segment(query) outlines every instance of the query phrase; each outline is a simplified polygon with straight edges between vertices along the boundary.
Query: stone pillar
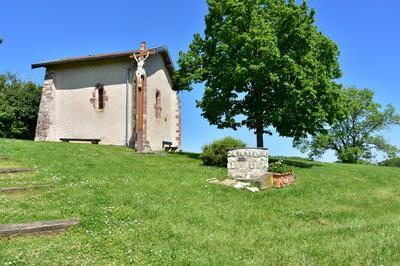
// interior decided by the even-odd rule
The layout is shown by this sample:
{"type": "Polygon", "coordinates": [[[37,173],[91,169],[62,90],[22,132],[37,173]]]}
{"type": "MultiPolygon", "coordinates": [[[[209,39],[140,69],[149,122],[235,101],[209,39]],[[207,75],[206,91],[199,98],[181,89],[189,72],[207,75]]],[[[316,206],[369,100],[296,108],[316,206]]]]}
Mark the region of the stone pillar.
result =
{"type": "Polygon", "coordinates": [[[152,150],[150,143],[147,138],[148,125],[147,116],[147,103],[148,101],[147,96],[148,98],[147,91],[147,77],[145,77],[145,79],[143,83],[143,126],[142,124],[143,132],[142,140],[143,142],[143,150],[141,151],[147,152],[152,150]]]}
{"type": "Polygon", "coordinates": [[[176,116],[175,117],[177,122],[176,127],[176,136],[175,141],[176,139],[177,146],[180,151],[181,147],[181,142],[182,138],[181,133],[181,108],[180,99],[178,93],[176,93],[177,109],[175,110],[176,114],[176,116]]]}
{"type": "Polygon", "coordinates": [[[238,180],[247,181],[255,180],[268,173],[268,150],[263,148],[240,148],[238,149],[233,149],[228,152],[228,177],[238,180]]]}
{"type": "Polygon", "coordinates": [[[54,82],[55,76],[55,72],[50,70],[46,70],[45,78],[44,83],[39,110],[37,123],[35,137],[35,141],[44,141],[48,140],[49,130],[51,126],[55,123],[55,102],[56,90],[54,82]]]}

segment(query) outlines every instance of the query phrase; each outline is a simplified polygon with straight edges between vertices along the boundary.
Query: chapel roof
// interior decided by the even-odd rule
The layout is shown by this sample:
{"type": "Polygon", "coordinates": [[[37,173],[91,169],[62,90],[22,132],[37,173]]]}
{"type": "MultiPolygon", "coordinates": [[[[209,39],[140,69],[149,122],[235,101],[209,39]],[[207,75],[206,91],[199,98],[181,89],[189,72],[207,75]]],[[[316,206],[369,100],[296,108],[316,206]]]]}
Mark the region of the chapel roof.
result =
{"type": "MultiPolygon", "coordinates": [[[[118,58],[128,58],[134,53],[140,52],[140,50],[130,50],[132,51],[119,52],[100,54],[92,55],[77,57],[73,57],[65,58],[33,64],[31,65],[32,69],[43,67],[53,66],[57,65],[73,63],[92,61],[105,59],[118,58]]],[[[167,46],[160,46],[162,47],[150,48],[149,51],[151,53],[156,53],[161,55],[165,63],[166,67],[172,78],[174,66],[169,52],[167,46]]]]}

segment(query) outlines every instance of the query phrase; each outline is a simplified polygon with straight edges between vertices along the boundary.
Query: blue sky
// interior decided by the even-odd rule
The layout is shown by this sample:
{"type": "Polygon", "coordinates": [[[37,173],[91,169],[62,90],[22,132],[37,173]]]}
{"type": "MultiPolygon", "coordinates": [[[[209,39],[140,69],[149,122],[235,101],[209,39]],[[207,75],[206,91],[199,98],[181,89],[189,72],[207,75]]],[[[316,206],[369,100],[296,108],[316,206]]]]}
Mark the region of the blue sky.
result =
{"type": "MultiPolygon", "coordinates": [[[[143,39],[152,47],[164,45],[168,46],[174,60],[177,60],[179,51],[187,49],[194,33],[204,31],[204,17],[207,11],[205,0],[158,0],[136,1],[123,0],[105,1],[82,1],[16,0],[10,1],[5,0],[1,2],[0,33],[5,42],[0,46],[0,73],[7,71],[19,73],[22,78],[31,80],[41,84],[44,74],[44,70],[30,70],[30,64],[56,58],[129,50],[137,48],[143,39]]],[[[355,85],[361,88],[369,88],[375,91],[377,101],[385,105],[391,103],[400,111],[400,92],[398,88],[400,73],[400,17],[398,13],[400,9],[400,2],[396,0],[372,1],[374,0],[349,0],[322,1],[312,0],[308,3],[316,9],[317,24],[321,31],[337,43],[341,52],[340,61],[344,75],[340,82],[346,85],[355,85]]],[[[242,139],[250,146],[255,146],[255,138],[252,132],[244,128],[237,131],[217,129],[201,117],[200,112],[195,106],[195,100],[201,98],[203,87],[197,85],[194,91],[181,93],[183,133],[183,149],[189,151],[199,151],[202,145],[214,139],[227,135],[231,135],[242,139]]],[[[291,140],[274,135],[265,137],[265,144],[273,155],[302,155],[291,147],[291,140]]],[[[386,138],[400,147],[400,128],[392,128],[384,132],[386,138]]],[[[332,162],[335,158],[331,152],[322,159],[332,162]]]]}

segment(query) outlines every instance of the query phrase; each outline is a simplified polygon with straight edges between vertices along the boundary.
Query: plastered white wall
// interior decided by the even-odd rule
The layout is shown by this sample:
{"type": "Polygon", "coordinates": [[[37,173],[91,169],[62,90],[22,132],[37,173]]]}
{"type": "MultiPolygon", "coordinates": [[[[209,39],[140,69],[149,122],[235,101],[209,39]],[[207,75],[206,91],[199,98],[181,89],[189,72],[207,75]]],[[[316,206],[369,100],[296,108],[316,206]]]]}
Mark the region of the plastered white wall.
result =
{"type": "Polygon", "coordinates": [[[147,101],[148,105],[147,114],[147,138],[153,150],[162,150],[162,141],[171,141],[174,146],[178,146],[177,139],[178,133],[176,132],[178,120],[176,119],[178,104],[177,92],[172,90],[172,83],[164,62],[161,56],[159,55],[151,57],[147,65],[148,80],[147,95],[147,101]],[[161,94],[161,118],[157,120],[155,107],[156,101],[156,93],[157,89],[161,94]]]}
{"type": "MultiPolygon", "coordinates": [[[[96,138],[101,139],[101,144],[125,145],[125,141],[126,119],[126,84],[127,70],[129,66],[129,60],[108,61],[98,61],[87,63],[65,65],[54,69],[56,73],[54,82],[56,89],[56,126],[51,129],[56,132],[50,132],[51,140],[57,141],[61,138],[96,138]],[[95,86],[98,82],[104,84],[105,95],[107,99],[103,110],[97,110],[90,101],[95,91],[95,86]]],[[[133,102],[129,101],[129,121],[133,121],[131,109],[133,102]]],[[[128,132],[132,133],[131,122],[129,126],[128,132]]],[[[132,91],[130,83],[129,88],[130,98],[132,91]]]]}

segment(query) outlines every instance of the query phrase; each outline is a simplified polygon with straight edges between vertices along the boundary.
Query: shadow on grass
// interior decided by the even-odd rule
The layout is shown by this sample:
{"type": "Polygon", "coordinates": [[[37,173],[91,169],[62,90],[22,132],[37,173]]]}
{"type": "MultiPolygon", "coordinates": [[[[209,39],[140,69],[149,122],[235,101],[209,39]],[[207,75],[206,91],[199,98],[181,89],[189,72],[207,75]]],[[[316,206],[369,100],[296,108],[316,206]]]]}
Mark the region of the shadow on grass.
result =
{"type": "Polygon", "coordinates": [[[177,153],[173,153],[175,154],[185,156],[192,159],[200,159],[200,155],[199,153],[189,152],[179,152],[177,153]]]}
{"type": "Polygon", "coordinates": [[[269,160],[270,163],[273,163],[278,161],[282,161],[283,163],[288,165],[291,166],[299,168],[311,168],[315,166],[319,166],[323,165],[319,163],[314,161],[303,158],[299,158],[295,157],[294,158],[288,157],[270,157],[269,160]]]}
{"type": "MultiPolygon", "coordinates": [[[[315,166],[319,166],[323,165],[319,163],[308,159],[303,158],[291,157],[270,157],[269,159],[269,163],[275,163],[273,162],[281,161],[287,165],[299,168],[311,168],[315,166]]],[[[185,156],[192,159],[200,159],[200,155],[199,153],[187,152],[179,152],[178,155],[185,156]]],[[[203,165],[206,166],[208,165],[203,165]]]]}

